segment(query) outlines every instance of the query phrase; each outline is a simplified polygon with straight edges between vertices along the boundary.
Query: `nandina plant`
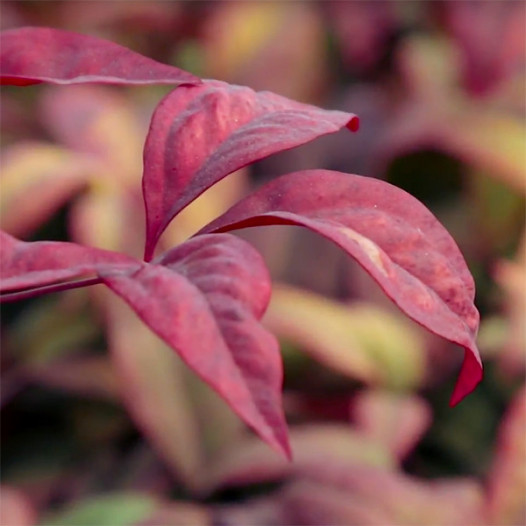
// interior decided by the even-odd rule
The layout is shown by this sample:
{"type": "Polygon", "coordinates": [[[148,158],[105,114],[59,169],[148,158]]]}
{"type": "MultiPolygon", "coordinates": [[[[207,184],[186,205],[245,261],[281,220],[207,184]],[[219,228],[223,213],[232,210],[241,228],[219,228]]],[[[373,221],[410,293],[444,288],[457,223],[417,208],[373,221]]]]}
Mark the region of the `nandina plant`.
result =
{"type": "Polygon", "coordinates": [[[359,121],[355,115],[302,104],[269,92],[260,92],[214,80],[202,80],[177,68],[156,62],[113,43],[83,35],[47,28],[19,28],[1,33],[0,73],[2,83],[21,86],[40,83],[71,84],[91,82],[121,84],[172,84],[177,86],[155,109],[144,148],[143,192],[146,214],[145,258],[139,261],[127,255],[66,242],[43,241],[23,242],[2,231],[1,236],[1,301],[11,301],[46,293],[102,283],[123,299],[149,327],[181,356],[185,363],[222,396],[235,412],[270,445],[291,456],[281,401],[282,366],[277,339],[259,323],[268,305],[271,289],[269,274],[261,257],[250,244],[227,232],[241,228],[280,224],[304,226],[333,241],[364,268],[404,313],[427,329],[465,349],[464,361],[451,401],[452,406],[473,390],[483,374],[475,339],[480,318],[474,304],[474,282],[454,240],[427,209],[411,195],[381,180],[326,170],[307,170],[280,176],[248,196],[182,244],[156,256],[155,251],[160,236],[174,217],[209,187],[240,168],[276,152],[283,151],[344,128],[357,132],[359,121]]]}

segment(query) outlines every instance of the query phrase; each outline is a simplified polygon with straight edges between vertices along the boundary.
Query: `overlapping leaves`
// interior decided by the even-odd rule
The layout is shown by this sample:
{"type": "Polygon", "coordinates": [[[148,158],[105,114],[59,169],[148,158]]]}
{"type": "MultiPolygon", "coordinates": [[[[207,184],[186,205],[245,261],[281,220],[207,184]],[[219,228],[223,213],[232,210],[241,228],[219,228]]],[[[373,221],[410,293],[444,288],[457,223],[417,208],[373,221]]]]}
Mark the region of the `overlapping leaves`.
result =
{"type": "Polygon", "coordinates": [[[92,283],[104,283],[127,303],[152,330],[180,354],[184,361],[225,399],[233,409],[271,445],[289,455],[290,451],[280,397],[282,368],[276,339],[259,324],[270,299],[269,275],[259,255],[247,243],[223,232],[237,228],[270,224],[303,225],[336,243],[362,266],[403,311],[431,331],[465,348],[465,362],[452,400],[454,404],[471,391],[481,378],[481,364],[475,342],[479,316],[473,304],[474,288],[472,278],[454,241],[429,211],[408,194],[388,184],[358,176],[320,170],[299,172],[281,177],[240,202],[190,240],[151,261],[158,239],[173,217],[209,187],[237,169],[266,156],[302,144],[345,127],[356,131],[359,122],[354,115],[301,104],[276,95],[215,81],[201,82],[185,72],[150,61],[114,44],[79,35],[43,28],[25,28],[2,33],[2,82],[18,85],[38,82],[67,83],[84,82],[201,84],[179,87],[163,100],[154,113],[144,151],[143,191],[147,214],[146,261],[139,261],[124,255],[68,243],[50,242],[25,243],[2,234],[2,299],[8,299],[92,283]],[[28,36],[39,42],[39,46],[28,48],[28,36]]]}

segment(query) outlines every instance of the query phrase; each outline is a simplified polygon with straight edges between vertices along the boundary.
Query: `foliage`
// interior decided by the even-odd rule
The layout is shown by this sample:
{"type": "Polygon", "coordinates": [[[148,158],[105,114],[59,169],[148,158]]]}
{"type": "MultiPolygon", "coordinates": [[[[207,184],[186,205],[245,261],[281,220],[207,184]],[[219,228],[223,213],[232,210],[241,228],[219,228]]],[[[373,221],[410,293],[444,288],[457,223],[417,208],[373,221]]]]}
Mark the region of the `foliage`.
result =
{"type": "MultiPolygon", "coordinates": [[[[427,405],[402,393],[428,381],[421,364],[402,382],[407,365],[397,371],[389,339],[373,338],[376,332],[388,331],[393,339],[406,338],[418,363],[427,362],[422,350],[427,337],[414,325],[386,321],[396,314],[385,306],[368,316],[365,306],[352,309],[280,286],[262,323],[270,298],[270,275],[259,254],[245,241],[227,231],[267,225],[301,225],[332,241],[359,264],[406,315],[434,333],[465,348],[465,362],[451,402],[456,403],[480,381],[481,367],[475,340],[478,327],[473,280],[453,239],[421,202],[386,182],[330,170],[305,170],[276,177],[222,213],[233,200],[231,189],[244,175],[242,171],[222,181],[224,177],[260,159],[347,127],[356,132],[358,119],[351,113],[324,110],[267,92],[216,81],[201,80],[185,72],[150,60],[103,40],[55,30],[28,28],[3,32],[1,73],[5,83],[168,83],[181,84],[154,109],[145,145],[142,183],[146,245],[141,248],[142,217],[137,185],[137,128],[117,93],[86,85],[45,92],[40,109],[59,144],[22,143],[8,147],[4,229],[24,237],[68,200],[74,241],[21,241],[2,233],[2,299],[7,301],[102,283],[123,299],[160,340],[132,317],[126,306],[97,287],[72,291],[45,303],[37,303],[19,323],[19,348],[32,336],[22,328],[40,326],[51,335],[49,355],[30,359],[21,374],[32,381],[114,402],[120,398],[145,436],[192,495],[202,496],[261,483],[283,484],[262,498],[251,497],[241,506],[196,506],[143,497],[137,500],[137,517],[131,507],[125,523],[206,523],[219,520],[235,523],[289,523],[346,522],[422,524],[431,516],[438,524],[473,523],[505,517],[512,523],[521,513],[520,497],[506,502],[502,488],[510,483],[506,473],[495,468],[494,486],[486,492],[475,480],[428,483],[400,472],[400,462],[410,454],[430,422],[427,405]],[[353,407],[354,425],[292,426],[290,446],[281,401],[282,368],[278,344],[269,329],[347,376],[370,385],[401,389],[402,394],[356,398],[353,407]],[[169,345],[263,440],[296,460],[289,465],[240,433],[238,424],[180,366],[161,341],[169,345]],[[93,306],[105,328],[113,366],[102,354],[72,355],[67,346],[84,346],[90,339],[55,322],[60,309],[80,327],[93,326],[93,306]],[[229,195],[216,216],[192,211],[209,196],[208,188],[214,184],[229,195]],[[302,304],[315,325],[320,314],[319,330],[290,325],[295,309],[300,320],[302,304]],[[395,434],[388,413],[407,419],[406,433],[395,434]],[[339,351],[331,326],[350,342],[339,351]],[[196,391],[205,408],[189,410],[196,391]],[[45,61],[35,57],[35,50],[55,51],[45,61]],[[29,195],[40,187],[49,189],[37,200],[29,195]],[[29,47],[26,31],[43,45],[29,47]],[[60,332],[67,344],[53,343],[60,332]],[[409,515],[399,503],[412,504],[409,515]],[[85,381],[88,367],[94,382],[85,381]]],[[[396,118],[386,135],[379,161],[392,157],[427,134],[429,123],[415,114],[411,131],[399,133],[396,118]]],[[[85,508],[89,522],[114,515],[111,497],[49,519],[70,523],[85,508]]],[[[493,162],[499,154],[483,165],[504,173],[510,182],[521,181],[519,164],[493,162]]],[[[424,140],[457,145],[463,141],[437,133],[424,140]]],[[[512,436],[520,422],[512,415],[503,436],[512,436]]],[[[473,158],[472,146],[461,146],[457,155],[473,158]]],[[[41,354],[46,339],[36,336],[33,349],[41,354]]],[[[298,404],[285,396],[285,411],[298,404]]],[[[86,419],[83,429],[98,440],[86,419]]]]}

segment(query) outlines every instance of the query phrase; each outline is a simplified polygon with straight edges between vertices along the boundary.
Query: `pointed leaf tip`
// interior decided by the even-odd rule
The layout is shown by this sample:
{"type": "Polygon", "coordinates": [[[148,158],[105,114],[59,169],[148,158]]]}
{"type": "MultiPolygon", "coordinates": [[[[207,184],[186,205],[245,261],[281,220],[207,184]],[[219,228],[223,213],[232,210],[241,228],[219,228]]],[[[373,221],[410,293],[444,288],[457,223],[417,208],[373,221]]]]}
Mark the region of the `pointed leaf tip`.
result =
{"type": "Polygon", "coordinates": [[[360,120],[358,116],[352,116],[351,118],[346,125],[346,128],[353,132],[357,132],[359,130],[360,124],[360,120]]]}
{"type": "Polygon", "coordinates": [[[143,263],[139,271],[133,269],[128,273],[102,275],[104,282],[117,294],[128,303],[146,325],[176,351],[190,368],[195,372],[229,404],[231,408],[271,446],[290,459],[291,453],[281,399],[282,377],[282,365],[278,342],[259,322],[268,304],[270,293],[270,279],[261,257],[247,242],[228,234],[215,234],[193,238],[162,255],[152,263],[143,263]]]}
{"type": "Polygon", "coordinates": [[[482,379],[483,375],[483,367],[477,350],[466,348],[462,367],[449,403],[450,407],[454,407],[475,389],[482,379]]]}
{"type": "Polygon", "coordinates": [[[334,133],[345,127],[353,131],[358,130],[359,120],[355,115],[341,111],[327,110],[294,101],[270,92],[256,92],[247,87],[232,85],[218,81],[204,81],[200,87],[180,87],[165,97],[154,113],[144,151],[143,191],[147,214],[147,239],[145,251],[145,260],[151,259],[157,241],[166,227],[176,214],[208,188],[229,174],[244,166],[273,154],[304,144],[326,134],[334,133]]]}
{"type": "Polygon", "coordinates": [[[475,341],[479,323],[479,314],[474,305],[474,281],[455,241],[427,208],[410,194],[386,182],[366,177],[325,170],[306,170],[285,175],[275,179],[236,204],[216,220],[202,229],[203,233],[224,232],[240,228],[277,224],[285,224],[303,226],[318,233],[337,244],[363,267],[380,286],[389,298],[408,316],[435,334],[465,348],[465,359],[451,402],[453,406],[473,390],[482,377],[482,365],[475,341]]]}

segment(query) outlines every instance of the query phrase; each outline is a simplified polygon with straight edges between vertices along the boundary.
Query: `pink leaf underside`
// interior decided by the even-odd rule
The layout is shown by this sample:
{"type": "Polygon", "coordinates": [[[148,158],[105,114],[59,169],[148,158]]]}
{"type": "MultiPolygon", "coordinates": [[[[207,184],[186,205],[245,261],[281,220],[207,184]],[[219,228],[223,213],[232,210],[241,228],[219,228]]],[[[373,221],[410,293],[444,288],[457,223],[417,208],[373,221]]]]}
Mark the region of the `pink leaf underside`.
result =
{"type": "Polygon", "coordinates": [[[156,334],[177,351],[182,358],[202,379],[222,396],[237,414],[274,448],[291,456],[281,401],[282,367],[278,344],[275,338],[258,323],[266,308],[270,294],[270,279],[261,257],[248,243],[228,234],[215,234],[194,238],[164,254],[153,263],[145,263],[129,272],[103,273],[102,278],[109,287],[129,304],[138,315],[156,334]]]}
{"type": "Polygon", "coordinates": [[[109,268],[116,270],[122,268],[136,268],[140,263],[124,255],[112,252],[65,242],[44,241],[32,242],[23,242],[0,230],[0,292],[7,292],[17,290],[30,289],[83,277],[94,276],[100,269],[109,268]]]}
{"type": "Polygon", "coordinates": [[[463,366],[450,402],[453,406],[472,391],[482,377],[482,365],[475,341],[480,316],[474,305],[474,282],[455,242],[433,215],[420,202],[404,191],[385,182],[365,177],[324,170],[310,170],[289,174],[275,179],[235,205],[223,215],[202,229],[201,233],[222,232],[240,228],[274,224],[287,224],[304,226],[333,241],[356,260],[375,280],[404,313],[435,334],[464,347],[465,351],[463,366]]]}
{"type": "Polygon", "coordinates": [[[156,243],[163,231],[174,216],[204,191],[227,175],[242,167],[272,154],[303,144],[323,135],[335,132],[346,126],[356,132],[359,122],[357,117],[348,113],[326,110],[293,101],[270,92],[256,92],[246,87],[232,85],[217,81],[205,81],[199,87],[181,87],[171,93],[160,103],[153,116],[145,147],[144,160],[143,190],[147,214],[147,228],[146,259],[150,259],[156,243]]]}
{"type": "Polygon", "coordinates": [[[74,84],[91,82],[117,84],[199,84],[201,80],[191,74],[175,67],[160,63],[112,42],[86,35],[45,27],[24,27],[0,32],[0,84],[27,85],[44,82],[56,84],[74,84]]]}

